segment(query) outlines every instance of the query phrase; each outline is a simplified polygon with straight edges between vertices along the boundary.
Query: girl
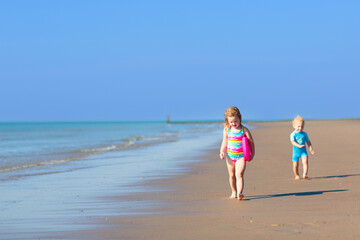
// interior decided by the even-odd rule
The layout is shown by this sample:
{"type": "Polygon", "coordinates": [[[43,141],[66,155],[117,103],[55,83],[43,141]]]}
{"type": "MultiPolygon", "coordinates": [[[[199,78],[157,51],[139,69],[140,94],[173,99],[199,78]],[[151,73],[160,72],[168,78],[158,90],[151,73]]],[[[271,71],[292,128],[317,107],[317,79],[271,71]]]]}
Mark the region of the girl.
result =
{"type": "Polygon", "coordinates": [[[239,109],[236,107],[229,107],[225,112],[225,127],[223,133],[223,139],[220,150],[220,158],[224,159],[226,154],[226,161],[229,175],[229,179],[230,185],[232,192],[230,198],[235,199],[236,197],[240,200],[242,200],[244,196],[243,194],[244,182],[244,174],[246,166],[246,162],[244,158],[242,146],[242,138],[244,134],[247,137],[251,146],[252,152],[251,160],[255,154],[255,148],[253,139],[249,130],[241,124],[241,115],[239,109]]]}

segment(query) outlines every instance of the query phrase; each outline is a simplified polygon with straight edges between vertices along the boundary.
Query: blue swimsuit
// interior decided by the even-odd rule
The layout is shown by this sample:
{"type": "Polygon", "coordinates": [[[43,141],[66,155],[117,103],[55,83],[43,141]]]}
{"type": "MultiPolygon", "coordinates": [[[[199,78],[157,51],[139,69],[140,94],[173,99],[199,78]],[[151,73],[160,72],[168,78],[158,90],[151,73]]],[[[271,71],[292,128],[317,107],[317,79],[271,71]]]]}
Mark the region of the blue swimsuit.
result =
{"type": "Polygon", "coordinates": [[[301,158],[304,156],[308,157],[307,151],[306,150],[306,142],[310,141],[309,140],[308,136],[305,131],[299,132],[295,131],[291,133],[290,137],[290,141],[294,141],[299,144],[301,145],[305,145],[303,148],[300,148],[293,145],[293,150],[292,161],[296,162],[300,160],[298,159],[301,158]]]}

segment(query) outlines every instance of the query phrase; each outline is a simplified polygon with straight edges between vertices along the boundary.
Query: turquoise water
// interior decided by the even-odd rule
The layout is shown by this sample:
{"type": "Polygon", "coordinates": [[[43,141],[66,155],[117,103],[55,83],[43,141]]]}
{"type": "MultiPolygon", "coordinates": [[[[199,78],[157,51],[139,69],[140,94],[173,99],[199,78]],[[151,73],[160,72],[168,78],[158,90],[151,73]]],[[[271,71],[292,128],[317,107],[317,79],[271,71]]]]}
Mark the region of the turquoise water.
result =
{"type": "Polygon", "coordinates": [[[221,126],[217,124],[168,124],[161,122],[78,122],[76,123],[0,123],[0,239],[32,239],[45,238],[59,232],[79,230],[94,227],[93,222],[113,215],[154,214],[151,209],[163,203],[149,200],[145,202],[130,201],[120,196],[149,191],[164,191],[164,189],[152,189],[143,184],[144,181],[167,177],[172,174],[182,174],[190,162],[199,161],[197,157],[205,149],[221,142],[221,126]]]}
{"type": "Polygon", "coordinates": [[[192,133],[211,130],[215,126],[208,124],[203,125],[197,124],[168,124],[161,122],[85,122],[63,123],[53,123],[0,123],[0,180],[6,180],[6,177],[11,177],[12,173],[21,174],[20,170],[27,175],[29,170],[36,174],[37,166],[54,165],[62,164],[72,161],[83,160],[90,156],[98,155],[102,153],[137,149],[142,147],[174,141],[191,136],[192,133]]]}

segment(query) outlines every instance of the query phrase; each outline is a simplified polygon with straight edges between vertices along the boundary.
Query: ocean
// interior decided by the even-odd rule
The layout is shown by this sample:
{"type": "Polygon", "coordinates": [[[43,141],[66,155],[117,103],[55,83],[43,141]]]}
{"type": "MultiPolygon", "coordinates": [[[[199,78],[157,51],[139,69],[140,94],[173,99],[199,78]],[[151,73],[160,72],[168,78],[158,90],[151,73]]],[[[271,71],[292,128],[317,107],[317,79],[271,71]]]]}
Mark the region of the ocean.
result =
{"type": "Polygon", "coordinates": [[[59,232],[76,230],[89,227],[88,223],[99,218],[105,218],[112,215],[146,214],[154,205],[162,203],[149,201],[145,203],[141,202],[121,200],[116,201],[103,199],[104,196],[119,196],[147,191],[163,191],[159,189],[152,189],[144,187],[141,183],[148,180],[163,178],[186,171],[189,162],[200,161],[196,156],[200,155],[204,149],[221,143],[222,137],[221,124],[202,123],[168,124],[164,122],[30,122],[28,123],[0,123],[0,239],[29,239],[42,238],[53,231],[59,232]]]}

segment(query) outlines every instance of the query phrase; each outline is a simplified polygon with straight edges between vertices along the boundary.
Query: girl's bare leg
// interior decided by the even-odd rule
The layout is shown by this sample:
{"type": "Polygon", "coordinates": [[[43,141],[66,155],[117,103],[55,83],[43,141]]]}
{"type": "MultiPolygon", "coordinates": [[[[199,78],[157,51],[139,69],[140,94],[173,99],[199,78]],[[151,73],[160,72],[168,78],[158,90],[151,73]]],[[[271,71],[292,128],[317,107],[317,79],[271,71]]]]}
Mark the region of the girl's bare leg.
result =
{"type": "Polygon", "coordinates": [[[299,162],[297,162],[293,161],[293,171],[295,176],[295,180],[299,180],[300,178],[298,171],[298,168],[299,162]]]}
{"type": "Polygon", "coordinates": [[[237,194],[238,200],[242,200],[244,196],[243,194],[244,182],[244,175],[246,167],[246,162],[243,157],[235,163],[235,172],[236,178],[237,194]]]}
{"type": "Polygon", "coordinates": [[[308,156],[307,158],[306,156],[302,158],[303,170],[303,178],[306,179],[308,178],[308,156]]]}
{"type": "Polygon", "coordinates": [[[232,193],[231,192],[230,198],[235,199],[236,197],[237,190],[236,187],[236,183],[235,168],[235,164],[231,159],[227,158],[226,157],[226,161],[229,175],[229,181],[232,193]]]}

